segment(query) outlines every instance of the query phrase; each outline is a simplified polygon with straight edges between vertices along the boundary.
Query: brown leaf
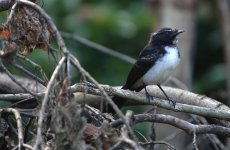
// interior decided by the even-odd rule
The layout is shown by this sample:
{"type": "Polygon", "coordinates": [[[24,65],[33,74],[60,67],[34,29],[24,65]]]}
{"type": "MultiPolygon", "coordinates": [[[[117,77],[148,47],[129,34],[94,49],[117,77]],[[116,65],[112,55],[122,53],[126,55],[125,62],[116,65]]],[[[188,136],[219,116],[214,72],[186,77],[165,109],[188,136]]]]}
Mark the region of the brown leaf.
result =
{"type": "Polygon", "coordinates": [[[95,140],[99,137],[100,133],[100,129],[92,124],[86,124],[86,127],[84,131],[84,135],[83,139],[87,142],[91,142],[95,140]]]}
{"type": "Polygon", "coordinates": [[[10,33],[8,29],[6,28],[0,28],[0,39],[3,40],[8,40],[10,36],[10,33]]]}

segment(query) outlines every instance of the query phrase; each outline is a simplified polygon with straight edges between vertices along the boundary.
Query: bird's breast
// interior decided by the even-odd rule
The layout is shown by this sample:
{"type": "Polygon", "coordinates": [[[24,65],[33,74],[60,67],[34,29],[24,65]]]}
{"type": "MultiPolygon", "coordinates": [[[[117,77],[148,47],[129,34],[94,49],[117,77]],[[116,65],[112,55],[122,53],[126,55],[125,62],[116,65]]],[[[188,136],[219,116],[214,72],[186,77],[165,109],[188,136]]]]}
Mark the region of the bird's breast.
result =
{"type": "Polygon", "coordinates": [[[177,47],[165,47],[166,52],[162,57],[158,59],[155,63],[144,75],[141,80],[146,85],[157,84],[161,84],[166,81],[173,72],[178,65],[180,61],[179,51],[177,47]]]}

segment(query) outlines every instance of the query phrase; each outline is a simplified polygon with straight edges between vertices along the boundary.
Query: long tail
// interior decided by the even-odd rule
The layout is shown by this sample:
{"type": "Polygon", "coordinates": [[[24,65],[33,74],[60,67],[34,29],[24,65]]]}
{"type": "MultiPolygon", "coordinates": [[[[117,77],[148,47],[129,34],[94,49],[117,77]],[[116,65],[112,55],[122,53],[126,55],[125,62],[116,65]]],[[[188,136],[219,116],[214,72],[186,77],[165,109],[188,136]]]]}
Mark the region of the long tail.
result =
{"type": "MultiPolygon", "coordinates": [[[[112,98],[112,99],[115,104],[116,104],[119,109],[124,105],[127,100],[123,98],[115,96],[112,98]]],[[[108,105],[107,110],[106,112],[110,113],[115,114],[115,111],[111,105],[108,105]]],[[[124,86],[120,89],[126,89],[126,87],[124,86]]]]}
{"type": "MultiPolygon", "coordinates": [[[[117,108],[121,108],[127,101],[127,99],[115,96],[112,98],[112,99],[114,103],[119,107],[117,108]]],[[[146,86],[141,86],[137,88],[133,89],[125,85],[120,89],[125,89],[126,90],[127,89],[138,92],[146,86]]],[[[109,105],[107,111],[106,112],[110,113],[115,114],[115,112],[113,108],[109,105]]]]}
{"type": "MultiPolygon", "coordinates": [[[[120,109],[127,100],[123,98],[115,96],[112,98],[112,99],[115,104],[116,104],[119,109],[120,109]]],[[[112,106],[111,105],[107,105],[106,109],[105,107],[105,112],[115,114],[116,113],[112,106]]]]}

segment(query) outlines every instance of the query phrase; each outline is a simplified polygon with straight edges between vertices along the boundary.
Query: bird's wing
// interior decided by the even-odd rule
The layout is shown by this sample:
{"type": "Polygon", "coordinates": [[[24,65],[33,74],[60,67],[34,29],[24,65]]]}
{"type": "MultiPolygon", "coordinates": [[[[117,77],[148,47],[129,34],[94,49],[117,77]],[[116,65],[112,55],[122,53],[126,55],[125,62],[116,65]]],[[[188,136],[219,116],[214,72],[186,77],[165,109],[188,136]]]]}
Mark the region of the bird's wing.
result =
{"type": "Polygon", "coordinates": [[[149,70],[155,63],[157,59],[163,55],[161,48],[159,47],[156,49],[151,48],[151,49],[148,47],[146,47],[141,53],[139,56],[138,60],[136,62],[133,66],[130,72],[129,73],[126,83],[123,87],[123,89],[128,89],[138,91],[145,87],[144,86],[144,85],[137,88],[135,87],[134,89],[133,85],[149,70]]]}

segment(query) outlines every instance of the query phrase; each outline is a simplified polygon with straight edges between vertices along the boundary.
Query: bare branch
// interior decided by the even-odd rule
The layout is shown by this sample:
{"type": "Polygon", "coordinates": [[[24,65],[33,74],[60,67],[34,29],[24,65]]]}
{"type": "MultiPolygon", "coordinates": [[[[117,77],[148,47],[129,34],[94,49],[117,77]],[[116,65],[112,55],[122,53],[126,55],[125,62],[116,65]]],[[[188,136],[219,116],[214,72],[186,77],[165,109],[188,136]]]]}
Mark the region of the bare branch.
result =
{"type": "MultiPolygon", "coordinates": [[[[0,84],[0,93],[20,93],[24,93],[24,91],[21,87],[11,80],[11,79],[7,74],[1,73],[0,74],[0,79],[1,77],[0,84]]],[[[13,77],[22,85],[29,90],[35,93],[36,92],[44,92],[46,88],[46,87],[40,84],[33,80],[22,77],[19,77],[14,75],[13,77]]],[[[21,95],[22,97],[20,98],[20,94],[15,94],[19,96],[17,97],[20,99],[23,99],[23,95],[21,95]]],[[[5,95],[1,94],[0,98],[1,97],[8,97],[7,95],[3,96],[5,95]]],[[[28,95],[30,97],[27,93],[26,96],[28,99],[28,95]]]]}
{"type": "Polygon", "coordinates": [[[20,71],[22,71],[22,72],[30,77],[41,84],[45,86],[45,81],[44,81],[37,76],[32,73],[23,67],[19,65],[15,62],[10,63],[17,69],[20,71]]]}
{"type": "Polygon", "coordinates": [[[39,65],[32,61],[28,58],[19,54],[16,54],[17,57],[21,59],[22,59],[30,64],[36,69],[40,70],[39,71],[46,83],[48,82],[48,79],[46,75],[40,65],[39,65]]]}
{"type": "MultiPolygon", "coordinates": [[[[195,125],[186,121],[180,119],[173,116],[160,114],[141,114],[137,115],[134,115],[133,119],[133,123],[135,124],[143,122],[148,122],[161,123],[168,124],[174,126],[183,130],[189,134],[193,134],[194,132],[197,134],[219,134],[224,135],[230,137],[230,130],[229,128],[217,125],[195,125]]],[[[114,127],[116,127],[124,123],[119,119],[117,120],[112,122],[111,125],[114,127]]]]}
{"type": "MultiPolygon", "coordinates": [[[[121,137],[120,141],[124,142],[128,144],[135,150],[138,150],[143,148],[139,147],[138,143],[136,143],[129,138],[129,136],[127,126],[123,126],[121,129],[121,137]]],[[[125,121],[128,122],[129,126],[130,126],[131,121],[132,123],[133,112],[131,111],[127,111],[126,115],[125,116],[125,121]]]]}
{"type": "MultiPolygon", "coordinates": [[[[154,99],[150,101],[146,100],[146,95],[141,93],[137,93],[132,91],[114,88],[113,88],[109,86],[102,86],[107,93],[112,96],[118,96],[127,99],[131,99],[129,100],[133,103],[131,104],[138,104],[136,103],[149,105],[155,105],[160,107],[163,108],[180,112],[184,112],[191,113],[204,116],[217,118],[219,119],[230,120],[230,115],[229,108],[223,104],[219,102],[218,103],[222,105],[222,107],[214,108],[203,107],[179,103],[177,101],[175,108],[171,105],[167,102],[169,101],[160,98],[154,97],[154,99]]],[[[78,84],[71,86],[70,90],[73,92],[84,92],[85,90],[90,94],[101,95],[101,93],[99,89],[93,88],[89,86],[84,86],[84,84],[78,84]]],[[[165,91],[168,92],[169,88],[172,92],[172,89],[175,91],[179,90],[181,94],[182,95],[178,95],[178,99],[183,99],[183,95],[186,98],[185,92],[189,95],[197,95],[191,99],[190,97],[190,99],[195,101],[199,101],[201,99],[193,99],[195,98],[202,98],[203,102],[205,103],[204,99],[208,99],[211,104],[216,103],[218,102],[210,98],[198,95],[190,92],[172,88],[166,87],[168,88],[164,87],[165,91]]],[[[156,87],[152,86],[154,90],[156,87]]],[[[176,100],[178,100],[177,99],[173,99],[176,100]]]]}
{"type": "Polygon", "coordinates": [[[18,132],[18,149],[21,150],[23,146],[24,139],[23,134],[22,119],[19,112],[15,109],[11,108],[10,108],[3,109],[3,112],[12,113],[14,114],[16,120],[18,132]]]}
{"type": "MultiPolygon", "coordinates": [[[[175,91],[175,93],[181,93],[179,95],[177,94],[174,95],[174,100],[178,100],[186,99],[187,100],[187,103],[190,103],[191,100],[193,103],[194,101],[198,101],[197,104],[198,106],[190,105],[190,104],[182,104],[182,103],[177,102],[175,109],[173,106],[170,105],[166,100],[160,98],[154,97],[154,100],[151,100],[150,103],[146,100],[145,94],[128,91],[128,90],[122,90],[122,89],[113,88],[114,87],[106,86],[106,85],[101,85],[104,91],[105,90],[109,96],[120,96],[124,98],[129,99],[129,104],[145,104],[146,105],[156,105],[166,109],[174,110],[174,111],[186,112],[219,119],[230,120],[230,108],[221,103],[214,100],[210,98],[193,93],[187,91],[175,89],[174,88],[164,87],[165,91],[168,93],[169,92],[175,91]],[[216,108],[207,108],[211,106],[221,106],[216,108]],[[205,107],[203,106],[203,103],[206,104],[208,107],[205,107]],[[186,99],[187,98],[187,94],[188,96],[191,96],[190,99],[186,99]],[[201,103],[199,102],[201,98],[203,102],[203,103],[201,103]],[[178,95],[178,97],[175,97],[175,95],[178,95]],[[177,90],[179,90],[179,92],[177,90]],[[199,106],[200,104],[201,106],[199,106]]],[[[86,94],[86,97],[83,98],[87,98],[87,95],[89,95],[89,94],[98,95],[101,96],[102,94],[101,91],[97,87],[92,87],[92,85],[87,85],[82,83],[76,84],[74,85],[69,88],[70,93],[81,92],[85,93],[85,92],[88,93],[88,94],[86,94]]],[[[31,98],[30,95],[27,94],[11,94],[11,95],[6,95],[4,94],[2,95],[0,94],[0,98],[7,98],[5,100],[12,98],[12,99],[20,99],[31,98]]],[[[101,98],[99,96],[98,99],[93,99],[93,103],[99,103],[101,98]]],[[[42,97],[44,95],[44,93],[37,94],[39,97],[42,97]]],[[[153,88],[153,89],[156,89],[156,87],[153,86],[149,87],[149,89],[153,88]]],[[[78,101],[77,102],[81,102],[82,101],[82,99],[77,99],[78,101]]],[[[226,126],[229,126],[229,123],[228,122],[225,123],[226,126]]],[[[87,104],[87,99],[84,99],[87,104]]],[[[153,96],[155,93],[151,93],[153,96]]],[[[157,90],[154,90],[155,92],[157,92],[157,90]]],[[[78,95],[78,98],[80,97],[82,97],[78,95]]],[[[148,91],[152,91],[152,90],[148,90],[148,91]]],[[[91,96],[90,98],[92,98],[91,96]]],[[[118,107],[117,109],[119,109],[118,107]]]]}
{"type": "Polygon", "coordinates": [[[192,143],[195,150],[198,150],[197,143],[196,145],[197,141],[196,143],[197,134],[196,136],[196,131],[194,129],[193,134],[193,142],[192,143]]]}
{"type": "Polygon", "coordinates": [[[39,148],[42,140],[42,129],[44,114],[47,107],[46,106],[46,105],[48,101],[50,92],[56,78],[66,58],[64,56],[59,62],[59,63],[56,67],[53,73],[47,86],[47,89],[42,102],[41,109],[39,113],[38,125],[37,130],[37,134],[36,143],[34,147],[34,149],[38,149],[38,146],[39,148]]]}
{"type": "Polygon", "coordinates": [[[7,74],[9,78],[21,88],[25,91],[23,92],[27,92],[34,96],[35,96],[35,93],[29,90],[16,79],[14,77],[6,68],[0,59],[0,67],[2,71],[3,69],[3,72],[7,74]]]}
{"type": "Polygon", "coordinates": [[[152,141],[150,142],[141,142],[140,144],[144,146],[144,145],[157,144],[162,144],[167,146],[169,150],[176,150],[176,148],[169,143],[165,141],[152,141]]]}

